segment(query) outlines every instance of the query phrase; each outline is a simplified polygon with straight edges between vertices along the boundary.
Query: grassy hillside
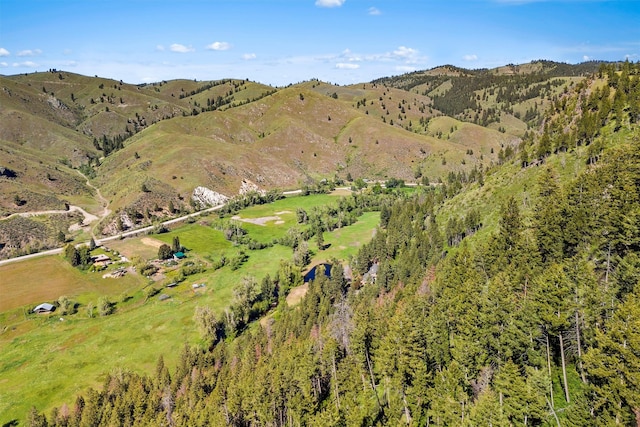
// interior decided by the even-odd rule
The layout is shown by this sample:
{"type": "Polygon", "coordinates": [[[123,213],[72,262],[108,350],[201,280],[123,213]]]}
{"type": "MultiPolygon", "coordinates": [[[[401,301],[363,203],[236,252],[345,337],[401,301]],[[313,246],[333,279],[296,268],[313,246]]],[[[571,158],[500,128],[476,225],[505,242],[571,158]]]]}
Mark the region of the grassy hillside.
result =
{"type": "MultiPolygon", "coordinates": [[[[421,132],[408,130],[398,123],[384,120],[361,107],[352,108],[362,95],[359,89],[342,89],[337,97],[317,92],[328,91],[332,86],[308,82],[285,89],[246,105],[222,111],[205,112],[193,117],[179,117],[159,123],[129,139],[124,148],[105,159],[99,169],[98,183],[113,204],[113,211],[136,205],[140,210],[150,196],[141,191],[142,183],[148,183],[149,193],[162,192],[165,206],[171,198],[175,205],[187,206],[189,196],[196,186],[204,186],[228,195],[236,194],[243,180],[250,180],[262,188],[298,188],[303,184],[324,178],[352,178],[386,179],[393,177],[414,181],[416,169],[433,179],[444,176],[450,171],[470,170],[473,166],[488,165],[496,159],[499,147],[517,142],[513,137],[476,126],[472,131],[460,130],[452,140],[426,135],[428,128],[421,132]],[[474,150],[475,155],[467,156],[468,149],[474,150]]],[[[397,105],[419,102],[412,95],[402,91],[387,92],[382,88],[366,90],[365,97],[377,93],[397,105]]],[[[419,107],[415,107],[415,122],[419,124],[419,107]]]]}
{"type": "MultiPolygon", "coordinates": [[[[498,163],[501,150],[512,149],[535,131],[543,111],[574,88],[596,64],[569,65],[539,61],[492,70],[466,70],[450,66],[349,86],[337,86],[314,80],[278,89],[245,80],[229,79],[214,81],[174,80],[141,85],[59,71],[2,77],[0,139],[38,151],[31,163],[41,176],[45,172],[41,165],[61,163],[82,169],[102,191],[113,214],[95,229],[113,234],[118,217],[141,225],[192,208],[190,197],[195,187],[202,186],[232,197],[246,180],[263,189],[293,189],[322,179],[343,180],[347,178],[420,180],[424,176],[432,182],[445,179],[451,172],[468,174],[498,163]]],[[[47,197],[33,197],[29,194],[43,194],[42,187],[24,188],[30,201],[19,206],[4,201],[5,211],[42,210],[64,198],[94,210],[103,204],[96,192],[80,194],[61,191],[62,179],[47,197]]],[[[6,191],[17,192],[15,179],[6,191]]]]}
{"type": "MultiPolygon", "coordinates": [[[[7,140],[18,142],[29,140],[43,139],[41,135],[29,135],[30,124],[38,124],[37,128],[41,132],[50,128],[57,129],[53,124],[68,128],[73,132],[58,130],[52,133],[64,133],[67,138],[75,134],[75,139],[84,143],[84,149],[93,155],[97,151],[92,142],[94,138],[98,140],[98,146],[102,145],[102,138],[126,138],[159,121],[178,116],[197,114],[207,109],[237,105],[259,98],[273,89],[261,84],[240,80],[228,80],[208,82],[201,82],[190,80],[178,80],[147,85],[134,85],[110,79],[84,76],[63,71],[53,71],[32,74],[3,77],[1,81],[4,90],[0,94],[3,107],[1,111],[8,116],[11,125],[1,130],[0,136],[7,140]],[[15,110],[25,113],[19,119],[15,117],[15,110]],[[43,124],[42,120],[54,123],[43,124]]],[[[67,144],[69,152],[72,148],[80,148],[75,144],[67,144]]],[[[59,156],[63,153],[53,152],[59,156]]]]}

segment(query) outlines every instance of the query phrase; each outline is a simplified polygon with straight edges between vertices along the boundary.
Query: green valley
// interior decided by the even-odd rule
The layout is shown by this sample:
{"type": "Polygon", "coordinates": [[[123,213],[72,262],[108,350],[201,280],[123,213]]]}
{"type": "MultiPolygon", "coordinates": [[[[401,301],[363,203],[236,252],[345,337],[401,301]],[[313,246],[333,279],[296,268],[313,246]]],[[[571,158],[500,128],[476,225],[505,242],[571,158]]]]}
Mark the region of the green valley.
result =
{"type": "Polygon", "coordinates": [[[45,121],[51,139],[37,143],[26,133],[3,125],[0,188],[3,194],[0,245],[2,258],[60,246],[64,253],[0,265],[0,421],[8,425],[232,425],[236,426],[335,425],[497,425],[636,425],[640,416],[640,384],[636,374],[640,359],[640,66],[631,62],[569,64],[538,61],[486,70],[469,70],[447,66],[342,87],[314,79],[277,89],[241,79],[204,82],[180,80],[138,85],[59,72],[3,77],[2,118],[19,115],[30,122],[45,121]],[[51,314],[31,313],[43,301],[56,306],[51,314]],[[70,206],[81,207],[95,217],[85,218],[70,206]],[[147,226],[150,231],[125,237],[147,226]]]}

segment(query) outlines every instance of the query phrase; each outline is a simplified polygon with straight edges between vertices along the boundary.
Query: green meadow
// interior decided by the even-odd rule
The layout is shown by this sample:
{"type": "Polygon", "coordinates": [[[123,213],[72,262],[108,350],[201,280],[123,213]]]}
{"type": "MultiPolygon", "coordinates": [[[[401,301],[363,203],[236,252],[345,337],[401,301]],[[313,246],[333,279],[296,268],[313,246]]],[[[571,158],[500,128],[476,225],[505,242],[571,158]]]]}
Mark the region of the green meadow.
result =
{"type": "MultiPolygon", "coordinates": [[[[168,267],[164,279],[155,282],[132,271],[119,279],[102,279],[103,272],[86,272],[73,268],[60,256],[43,257],[0,267],[0,405],[0,425],[15,420],[23,421],[31,405],[45,411],[62,404],[73,405],[75,396],[90,387],[99,387],[107,373],[120,369],[142,372],[152,372],[160,354],[169,366],[175,366],[184,345],[204,345],[194,325],[193,316],[196,305],[206,305],[220,312],[231,303],[234,285],[248,274],[260,280],[267,274],[274,276],[282,259],[292,259],[292,249],[278,244],[261,250],[250,250],[227,241],[222,232],[211,226],[218,217],[212,215],[164,233],[109,242],[109,248],[132,259],[155,259],[158,248],[148,244],[163,242],[170,245],[176,235],[186,250],[187,258],[174,267],[168,267]],[[76,313],[64,316],[55,312],[49,315],[37,315],[30,313],[34,306],[42,302],[55,302],[60,295],[66,295],[76,303],[76,313]],[[163,288],[177,273],[181,265],[190,260],[208,267],[204,272],[189,276],[175,288],[163,288]],[[229,258],[235,256],[242,249],[249,258],[239,269],[233,270],[227,266],[215,270],[209,266],[223,255],[229,258]],[[95,309],[89,317],[86,305],[96,306],[98,299],[105,296],[115,305],[114,314],[101,317],[95,309]],[[148,289],[153,286],[160,292],[150,297],[148,289]],[[191,286],[196,283],[206,285],[196,290],[191,286]],[[170,297],[162,302],[158,297],[164,294],[170,297]]],[[[266,221],[263,225],[243,222],[242,226],[254,240],[269,242],[285,234],[288,228],[297,224],[295,212],[298,207],[306,209],[337,202],[337,197],[325,195],[286,198],[267,205],[250,207],[237,214],[242,219],[257,219],[278,216],[279,220],[266,221]]],[[[319,251],[313,238],[310,244],[314,263],[331,258],[346,259],[357,251],[360,246],[370,240],[379,221],[379,212],[370,212],[362,215],[353,225],[324,234],[326,248],[319,251]]]]}

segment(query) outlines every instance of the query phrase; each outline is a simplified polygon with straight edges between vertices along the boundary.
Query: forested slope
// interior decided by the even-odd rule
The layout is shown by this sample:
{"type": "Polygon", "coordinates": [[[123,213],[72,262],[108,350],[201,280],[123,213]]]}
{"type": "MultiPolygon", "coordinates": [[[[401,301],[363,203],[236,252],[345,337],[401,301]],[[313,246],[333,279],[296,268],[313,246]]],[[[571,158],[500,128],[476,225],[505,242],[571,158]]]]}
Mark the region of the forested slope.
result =
{"type": "MultiPolygon", "coordinates": [[[[381,223],[373,240],[350,263],[353,279],[348,281],[340,265],[334,265],[331,278],[320,277],[310,284],[307,295],[296,308],[280,304],[276,315],[242,330],[232,329],[233,310],[200,321],[209,348],[184,348],[179,366],[170,370],[160,359],[154,376],[142,376],[124,371],[110,373],[100,391],[93,390],[46,416],[50,425],[232,425],[240,426],[329,425],[493,425],[636,425],[640,418],[640,134],[640,65],[625,63],[618,69],[602,69],[602,80],[592,79],[565,96],[546,116],[540,136],[525,141],[519,151],[503,159],[507,167],[537,168],[528,198],[519,193],[476,201],[478,206],[456,206],[456,199],[481,186],[491,186],[496,196],[503,167],[498,166],[483,178],[471,180],[453,176],[451,182],[381,206],[381,223]],[[569,156],[582,166],[571,174],[563,173],[561,156],[569,156]],[[359,281],[375,264],[378,268],[375,283],[359,281]],[[456,233],[442,219],[462,215],[456,233]],[[486,218],[498,216],[494,225],[486,218]]],[[[46,418],[35,409],[29,415],[29,425],[44,425],[46,418]]]]}

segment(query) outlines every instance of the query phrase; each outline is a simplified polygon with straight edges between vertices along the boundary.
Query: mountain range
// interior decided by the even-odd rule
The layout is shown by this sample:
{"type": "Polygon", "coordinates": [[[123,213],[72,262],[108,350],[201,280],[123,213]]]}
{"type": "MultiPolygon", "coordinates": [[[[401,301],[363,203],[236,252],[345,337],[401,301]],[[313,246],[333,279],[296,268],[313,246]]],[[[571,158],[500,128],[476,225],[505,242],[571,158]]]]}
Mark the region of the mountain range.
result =
{"type": "MultiPolygon", "coordinates": [[[[257,189],[296,189],[327,179],[338,181],[361,179],[443,180],[448,174],[478,172],[498,162],[501,149],[516,148],[541,122],[542,114],[552,103],[600,66],[599,61],[573,65],[537,60],[526,65],[510,65],[490,70],[465,70],[451,65],[344,87],[313,80],[277,88],[238,78],[215,81],[176,80],[137,85],[104,78],[79,75],[60,70],[0,77],[0,168],[1,216],[79,206],[98,216],[106,208],[95,189],[99,187],[111,212],[95,231],[101,236],[116,233],[118,218],[130,227],[147,225],[158,219],[197,208],[191,198],[197,186],[228,196],[237,195],[244,182],[257,189]]],[[[67,232],[67,224],[29,224],[30,219],[14,219],[22,223],[20,237],[8,232],[6,221],[0,222],[0,253],[5,257],[56,245],[55,235],[67,232]]]]}

